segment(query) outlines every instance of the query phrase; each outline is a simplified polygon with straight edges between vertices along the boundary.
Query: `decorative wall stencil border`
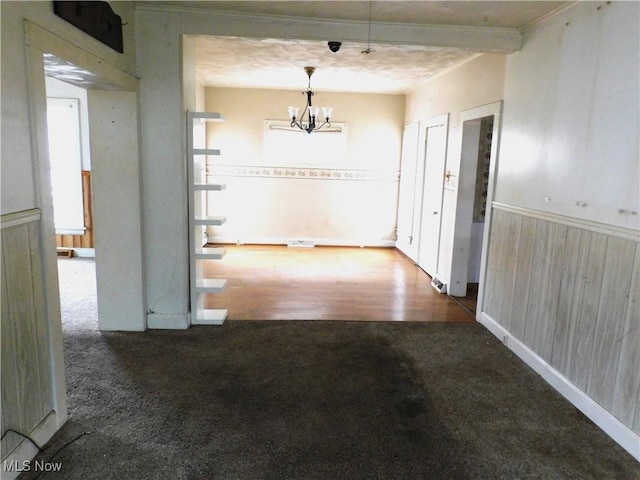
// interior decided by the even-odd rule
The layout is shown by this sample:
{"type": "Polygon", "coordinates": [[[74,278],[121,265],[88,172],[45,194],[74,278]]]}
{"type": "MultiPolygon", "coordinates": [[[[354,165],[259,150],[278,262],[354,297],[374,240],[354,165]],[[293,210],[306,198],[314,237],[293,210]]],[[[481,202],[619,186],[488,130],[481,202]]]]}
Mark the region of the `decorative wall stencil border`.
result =
{"type": "Polygon", "coordinates": [[[216,166],[209,165],[207,171],[207,176],[226,176],[249,177],[278,178],[310,179],[319,180],[338,180],[361,181],[382,181],[399,182],[400,170],[389,171],[346,169],[311,168],[289,167],[247,166],[216,166]]]}
{"type": "Polygon", "coordinates": [[[568,217],[553,213],[540,211],[497,202],[492,202],[492,208],[538,219],[595,232],[613,236],[629,240],[640,242],[640,231],[591,221],[577,218],[568,217]]]}
{"type": "Polygon", "coordinates": [[[2,229],[36,221],[39,221],[41,217],[40,210],[36,208],[34,209],[26,210],[2,215],[0,221],[2,229]]]}

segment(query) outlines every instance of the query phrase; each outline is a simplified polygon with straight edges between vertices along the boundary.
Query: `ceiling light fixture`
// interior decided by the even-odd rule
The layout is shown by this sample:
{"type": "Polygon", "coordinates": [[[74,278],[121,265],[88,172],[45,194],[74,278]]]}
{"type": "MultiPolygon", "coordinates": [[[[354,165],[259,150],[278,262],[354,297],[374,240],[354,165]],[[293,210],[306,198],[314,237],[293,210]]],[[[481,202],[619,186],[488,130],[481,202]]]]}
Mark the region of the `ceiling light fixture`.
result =
{"type": "Polygon", "coordinates": [[[320,120],[319,116],[320,108],[312,105],[312,98],[315,94],[312,90],[310,85],[311,77],[315,70],[315,67],[307,66],[304,69],[309,79],[308,86],[306,92],[302,92],[302,94],[307,96],[306,104],[300,117],[303,121],[297,121],[298,117],[299,107],[288,106],[288,113],[291,120],[290,127],[297,127],[301,130],[311,133],[312,131],[317,130],[326,126],[331,127],[330,120],[333,108],[329,107],[323,107],[323,118],[325,119],[323,123],[319,124],[320,120]],[[306,112],[307,114],[307,120],[305,123],[304,118],[306,112]]]}

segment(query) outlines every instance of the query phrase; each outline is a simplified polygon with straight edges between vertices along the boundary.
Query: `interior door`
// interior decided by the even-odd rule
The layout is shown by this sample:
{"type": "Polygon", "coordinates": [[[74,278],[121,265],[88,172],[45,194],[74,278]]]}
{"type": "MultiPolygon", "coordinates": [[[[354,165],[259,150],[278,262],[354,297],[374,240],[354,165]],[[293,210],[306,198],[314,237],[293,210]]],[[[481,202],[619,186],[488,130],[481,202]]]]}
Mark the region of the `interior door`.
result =
{"type": "Polygon", "coordinates": [[[432,277],[437,274],[440,242],[440,236],[444,182],[447,130],[444,124],[428,127],[425,134],[424,167],[422,214],[420,226],[420,239],[418,255],[418,265],[432,277]]]}
{"type": "MultiPolygon", "coordinates": [[[[417,240],[414,231],[414,208],[416,201],[416,181],[422,182],[422,177],[417,175],[418,142],[419,128],[419,123],[414,123],[405,127],[403,135],[400,178],[397,226],[397,236],[396,247],[415,262],[417,262],[417,240]]],[[[419,222],[415,227],[419,227],[419,222]]]]}

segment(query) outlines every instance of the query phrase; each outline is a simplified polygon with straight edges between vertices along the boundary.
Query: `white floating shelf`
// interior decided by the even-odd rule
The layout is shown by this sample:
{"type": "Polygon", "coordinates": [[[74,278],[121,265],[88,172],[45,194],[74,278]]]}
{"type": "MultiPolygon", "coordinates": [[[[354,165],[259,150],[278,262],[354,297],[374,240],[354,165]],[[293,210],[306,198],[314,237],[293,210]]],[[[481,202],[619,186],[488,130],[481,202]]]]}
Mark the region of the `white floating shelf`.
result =
{"type": "Polygon", "coordinates": [[[204,261],[222,259],[226,253],[226,248],[201,246],[206,243],[206,227],[224,225],[228,219],[224,216],[208,214],[208,202],[215,196],[212,192],[226,190],[226,185],[218,181],[208,182],[207,178],[205,156],[220,156],[221,150],[207,147],[206,122],[221,122],[225,120],[219,112],[187,112],[187,123],[189,130],[187,141],[187,151],[188,155],[187,172],[189,183],[189,231],[190,287],[191,325],[222,325],[227,317],[227,309],[209,309],[205,307],[209,294],[220,294],[225,288],[228,280],[215,278],[202,278],[205,269],[204,261]]]}
{"type": "Polygon", "coordinates": [[[226,189],[226,185],[225,184],[213,183],[194,183],[193,186],[194,190],[220,191],[226,189]]]}
{"type": "Polygon", "coordinates": [[[216,226],[223,225],[226,221],[226,217],[218,216],[208,216],[204,217],[196,217],[193,222],[197,225],[209,225],[216,226]]]}
{"type": "Polygon", "coordinates": [[[196,291],[199,293],[219,293],[223,291],[227,283],[227,279],[198,279],[196,282],[196,291]]]}
{"type": "Polygon", "coordinates": [[[222,152],[218,149],[193,149],[193,155],[204,155],[219,156],[222,152]]]}
{"type": "Polygon", "coordinates": [[[219,325],[223,324],[226,319],[228,314],[227,310],[219,309],[205,309],[201,310],[198,310],[196,317],[192,319],[192,325],[219,325]]]}
{"type": "Polygon", "coordinates": [[[206,122],[224,122],[224,117],[221,113],[217,112],[189,112],[193,119],[200,119],[206,122]]]}
{"type": "Polygon", "coordinates": [[[195,251],[195,259],[222,259],[226,253],[226,249],[219,247],[204,247],[202,248],[197,248],[195,251]]]}

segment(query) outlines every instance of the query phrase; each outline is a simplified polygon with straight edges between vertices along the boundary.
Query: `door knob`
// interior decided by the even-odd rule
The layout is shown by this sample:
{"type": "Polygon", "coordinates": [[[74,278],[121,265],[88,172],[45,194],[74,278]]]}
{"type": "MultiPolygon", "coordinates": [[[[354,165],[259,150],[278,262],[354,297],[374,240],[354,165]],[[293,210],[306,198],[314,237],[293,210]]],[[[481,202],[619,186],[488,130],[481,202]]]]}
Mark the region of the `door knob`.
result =
{"type": "Polygon", "coordinates": [[[437,215],[439,213],[437,211],[433,211],[433,215],[437,215]]]}

